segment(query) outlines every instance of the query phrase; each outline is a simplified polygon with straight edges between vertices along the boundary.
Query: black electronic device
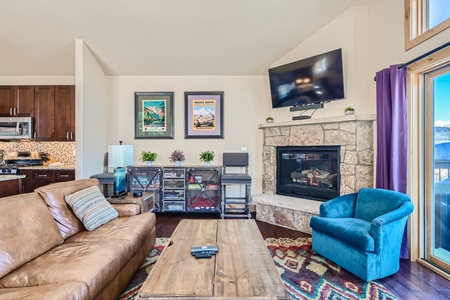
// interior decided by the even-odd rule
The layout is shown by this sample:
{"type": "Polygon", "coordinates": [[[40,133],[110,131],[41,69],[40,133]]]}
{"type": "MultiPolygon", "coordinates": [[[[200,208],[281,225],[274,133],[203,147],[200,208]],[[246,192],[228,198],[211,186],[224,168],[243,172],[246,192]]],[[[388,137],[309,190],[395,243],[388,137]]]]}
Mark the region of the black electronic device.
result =
{"type": "Polygon", "coordinates": [[[203,253],[201,252],[212,254],[210,255],[214,255],[217,254],[218,250],[218,247],[216,246],[195,246],[197,247],[192,247],[191,252],[192,255],[194,255],[198,253],[203,253]]]}
{"type": "Polygon", "coordinates": [[[342,99],[344,98],[344,83],[342,53],[341,48],[328,52],[269,69],[269,74],[272,104],[273,108],[296,106],[305,106],[342,99]]]}
{"type": "Polygon", "coordinates": [[[142,192],[138,191],[134,191],[136,192],[133,192],[133,197],[142,197],[142,192]]]}
{"type": "Polygon", "coordinates": [[[211,258],[213,254],[212,254],[208,252],[198,252],[194,254],[193,255],[197,258],[195,259],[204,258],[211,258]]]}

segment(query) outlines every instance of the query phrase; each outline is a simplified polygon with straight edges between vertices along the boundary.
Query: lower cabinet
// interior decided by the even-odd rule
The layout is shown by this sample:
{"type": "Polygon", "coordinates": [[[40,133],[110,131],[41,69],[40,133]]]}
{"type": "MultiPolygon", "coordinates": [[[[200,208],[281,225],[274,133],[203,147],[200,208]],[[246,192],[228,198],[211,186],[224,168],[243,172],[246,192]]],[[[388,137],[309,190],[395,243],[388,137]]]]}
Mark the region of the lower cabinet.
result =
{"type": "Polygon", "coordinates": [[[22,192],[24,193],[33,192],[36,188],[53,183],[74,180],[75,178],[75,170],[60,170],[38,169],[20,169],[19,173],[22,175],[26,175],[26,178],[22,179],[22,192]]]}
{"type": "Polygon", "coordinates": [[[0,181],[0,198],[19,194],[21,193],[21,189],[22,187],[21,183],[21,179],[15,179],[11,180],[8,180],[0,181]]]}

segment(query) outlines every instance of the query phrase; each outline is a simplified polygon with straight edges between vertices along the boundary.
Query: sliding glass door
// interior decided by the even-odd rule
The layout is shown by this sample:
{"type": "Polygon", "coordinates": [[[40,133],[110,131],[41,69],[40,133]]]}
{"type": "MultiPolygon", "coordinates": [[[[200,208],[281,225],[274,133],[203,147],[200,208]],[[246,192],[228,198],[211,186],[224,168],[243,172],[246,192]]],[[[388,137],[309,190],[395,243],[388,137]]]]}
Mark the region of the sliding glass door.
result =
{"type": "Polygon", "coordinates": [[[441,268],[450,271],[450,66],[446,66],[425,74],[425,106],[424,110],[425,130],[425,178],[425,255],[424,259],[441,268]]]}

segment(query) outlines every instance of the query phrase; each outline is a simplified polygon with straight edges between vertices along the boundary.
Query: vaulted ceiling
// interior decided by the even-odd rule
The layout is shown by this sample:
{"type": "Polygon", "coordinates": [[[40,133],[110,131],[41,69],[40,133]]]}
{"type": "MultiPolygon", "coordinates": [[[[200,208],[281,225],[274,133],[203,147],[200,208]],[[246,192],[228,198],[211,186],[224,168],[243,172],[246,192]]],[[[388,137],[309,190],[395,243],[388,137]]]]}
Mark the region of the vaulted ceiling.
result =
{"type": "Polygon", "coordinates": [[[94,54],[107,75],[251,75],[266,74],[268,67],[352,5],[365,5],[370,0],[38,0],[0,0],[0,76],[58,76],[75,74],[75,39],[82,39],[94,54]]]}

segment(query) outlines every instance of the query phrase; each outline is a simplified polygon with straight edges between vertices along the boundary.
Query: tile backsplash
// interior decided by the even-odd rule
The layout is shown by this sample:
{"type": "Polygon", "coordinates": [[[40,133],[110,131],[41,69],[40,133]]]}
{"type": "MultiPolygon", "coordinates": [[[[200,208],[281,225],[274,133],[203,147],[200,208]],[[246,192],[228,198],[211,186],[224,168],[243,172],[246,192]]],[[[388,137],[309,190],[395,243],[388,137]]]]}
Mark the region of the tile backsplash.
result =
{"type": "Polygon", "coordinates": [[[47,153],[52,156],[56,158],[60,162],[70,165],[75,165],[75,142],[45,142],[21,140],[22,141],[12,141],[0,142],[0,150],[4,150],[5,156],[7,152],[18,151],[34,151],[47,153]]]}

